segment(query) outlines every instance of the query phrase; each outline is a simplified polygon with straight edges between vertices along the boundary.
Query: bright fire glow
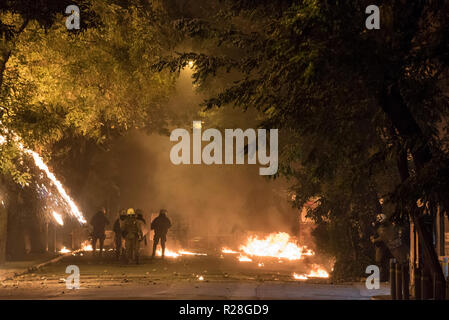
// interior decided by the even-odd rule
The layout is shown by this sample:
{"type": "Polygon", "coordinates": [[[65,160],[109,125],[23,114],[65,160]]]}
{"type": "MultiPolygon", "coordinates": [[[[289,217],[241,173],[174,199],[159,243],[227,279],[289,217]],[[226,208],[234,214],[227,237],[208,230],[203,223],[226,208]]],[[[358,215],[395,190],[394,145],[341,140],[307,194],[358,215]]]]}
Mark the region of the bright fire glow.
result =
{"type": "Polygon", "coordinates": [[[310,256],[314,255],[314,252],[305,246],[299,246],[292,241],[287,233],[280,232],[278,233],[271,233],[265,239],[260,239],[256,236],[250,236],[245,245],[240,246],[240,250],[250,256],[256,256],[282,258],[290,260],[298,260],[305,256],[310,256]]]}
{"type": "Polygon", "coordinates": [[[86,220],[74,202],[71,198],[66,192],[64,188],[61,183],[49,169],[42,159],[39,154],[32,150],[24,148],[21,142],[19,145],[24,152],[31,155],[37,167],[46,173],[47,177],[51,180],[56,187],[59,193],[68,205],[70,209],[70,214],[74,216],[79,222],[83,224],[87,222],[86,220]]]}
{"type": "MultiPolygon", "coordinates": [[[[205,253],[201,253],[191,252],[183,249],[177,250],[179,251],[174,251],[167,248],[166,247],[165,253],[165,257],[176,258],[177,258],[183,255],[188,255],[203,256],[207,256],[207,254],[205,253]]],[[[162,251],[163,250],[159,249],[156,251],[156,255],[158,256],[162,256],[162,251]]]]}
{"type": "Polygon", "coordinates": [[[240,255],[238,258],[239,261],[242,262],[252,262],[252,259],[248,258],[250,257],[240,255]]]}
{"type": "Polygon", "coordinates": [[[52,214],[57,223],[62,226],[63,224],[64,226],[64,223],[61,215],[54,211],[53,210],[52,214]]]}
{"type": "Polygon", "coordinates": [[[312,278],[310,277],[321,278],[329,278],[329,273],[324,269],[320,266],[315,264],[312,266],[312,270],[307,274],[307,277],[312,278]]]}
{"type": "Polygon", "coordinates": [[[320,266],[316,264],[313,264],[312,267],[311,272],[310,270],[308,274],[299,274],[293,273],[293,275],[294,279],[301,280],[305,280],[311,278],[329,278],[329,274],[325,269],[320,266]]]}
{"type": "Polygon", "coordinates": [[[302,274],[293,273],[293,275],[294,279],[299,280],[306,280],[308,279],[306,275],[302,274]]]}
{"type": "Polygon", "coordinates": [[[87,241],[84,241],[81,245],[81,250],[84,251],[93,251],[93,248],[91,244],[86,240],[87,241]]]}
{"type": "MultiPolygon", "coordinates": [[[[181,256],[177,253],[168,249],[166,249],[165,252],[165,257],[175,258],[179,258],[177,257],[181,256]]],[[[162,251],[163,250],[159,249],[156,251],[156,255],[158,256],[162,256],[162,251]]]]}
{"type": "MultiPolygon", "coordinates": [[[[83,224],[87,222],[86,220],[74,202],[71,198],[66,192],[64,188],[61,183],[49,169],[39,154],[32,150],[24,147],[19,136],[14,133],[13,140],[17,142],[20,149],[25,153],[32,157],[36,165],[40,170],[44,171],[46,175],[53,183],[56,187],[58,192],[60,195],[68,205],[70,209],[70,214],[74,216],[79,222],[83,224]]],[[[6,138],[0,134],[0,145],[6,143],[6,138]]]]}
{"type": "Polygon", "coordinates": [[[225,247],[223,248],[222,249],[222,253],[229,254],[236,254],[240,252],[236,251],[235,251],[231,249],[225,247]]]}
{"type": "Polygon", "coordinates": [[[64,246],[60,251],[60,253],[69,253],[72,251],[68,249],[64,246]]]}
{"type": "Polygon", "coordinates": [[[182,249],[177,252],[181,255],[191,255],[202,256],[206,256],[208,255],[204,253],[200,253],[190,252],[182,249]]]}

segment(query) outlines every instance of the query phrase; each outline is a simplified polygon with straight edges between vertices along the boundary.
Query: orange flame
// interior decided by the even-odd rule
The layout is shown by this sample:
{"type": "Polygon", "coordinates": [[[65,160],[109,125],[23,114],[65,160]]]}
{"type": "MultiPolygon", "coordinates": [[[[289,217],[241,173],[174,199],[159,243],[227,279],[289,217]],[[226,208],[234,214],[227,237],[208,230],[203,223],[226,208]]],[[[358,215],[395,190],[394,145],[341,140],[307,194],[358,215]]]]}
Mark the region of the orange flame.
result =
{"type": "Polygon", "coordinates": [[[226,247],[223,247],[222,249],[222,253],[229,254],[236,254],[240,252],[236,251],[235,251],[226,247]]]}
{"type": "Polygon", "coordinates": [[[287,233],[280,232],[278,233],[271,233],[264,239],[260,239],[256,236],[250,236],[245,245],[240,246],[240,250],[250,256],[273,257],[281,259],[282,258],[290,260],[298,260],[306,256],[314,255],[314,252],[305,246],[299,246],[295,244],[287,233]]]}
{"type": "Polygon", "coordinates": [[[307,274],[301,274],[293,273],[293,278],[297,280],[306,280],[310,278],[329,278],[329,274],[325,269],[320,266],[316,264],[313,264],[312,266],[312,270],[307,274]]]}
{"type": "MultiPolygon", "coordinates": [[[[13,136],[13,140],[17,143],[19,148],[25,153],[32,157],[36,165],[40,170],[44,171],[46,175],[52,182],[56,186],[57,190],[60,195],[70,208],[70,214],[77,218],[78,221],[83,224],[87,222],[86,220],[74,202],[71,198],[67,193],[61,183],[56,177],[49,169],[39,154],[31,149],[25,148],[20,137],[12,131],[13,136]]],[[[6,143],[6,138],[0,134],[0,145],[6,143]]]]}
{"type": "Polygon", "coordinates": [[[52,214],[57,223],[62,226],[63,224],[64,226],[64,223],[61,215],[54,211],[53,210],[52,214]]]}
{"type": "Polygon", "coordinates": [[[309,278],[306,275],[302,274],[293,273],[293,275],[294,279],[299,280],[306,280],[309,278]]]}
{"type": "MultiPolygon", "coordinates": [[[[177,258],[183,255],[200,256],[207,256],[207,254],[205,253],[200,253],[188,251],[183,249],[179,249],[178,251],[171,250],[167,248],[166,247],[165,253],[165,257],[173,258],[177,258]]],[[[159,249],[156,251],[156,255],[158,256],[162,256],[162,251],[163,250],[159,249]]]]}
{"type": "Polygon", "coordinates": [[[64,246],[59,252],[62,253],[69,253],[72,251],[68,249],[64,246]]]}
{"type": "Polygon", "coordinates": [[[66,192],[64,188],[61,183],[49,169],[42,159],[39,154],[32,150],[24,148],[20,142],[19,146],[27,154],[31,155],[37,167],[46,173],[47,177],[51,180],[56,187],[59,193],[68,205],[70,209],[70,214],[76,217],[79,222],[83,224],[87,222],[86,220],[74,202],[66,192]]]}
{"type": "Polygon", "coordinates": [[[248,258],[250,257],[240,255],[238,258],[239,261],[244,262],[252,262],[252,259],[248,258]]]}
{"type": "Polygon", "coordinates": [[[93,251],[93,248],[91,244],[86,240],[87,241],[84,241],[81,245],[81,251],[93,251]]]}

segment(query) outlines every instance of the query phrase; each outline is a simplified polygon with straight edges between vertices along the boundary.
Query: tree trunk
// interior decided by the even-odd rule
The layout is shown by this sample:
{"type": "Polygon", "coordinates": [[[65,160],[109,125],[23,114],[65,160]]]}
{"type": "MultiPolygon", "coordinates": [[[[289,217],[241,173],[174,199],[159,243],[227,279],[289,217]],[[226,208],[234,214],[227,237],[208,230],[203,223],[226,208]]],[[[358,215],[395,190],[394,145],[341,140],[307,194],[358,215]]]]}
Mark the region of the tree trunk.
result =
{"type": "MultiPolygon", "coordinates": [[[[406,153],[406,149],[411,151],[416,169],[418,172],[432,159],[432,155],[426,139],[424,135],[404,101],[397,84],[393,84],[388,88],[384,89],[381,100],[381,106],[402,138],[406,141],[405,152],[399,156],[398,167],[402,182],[406,181],[409,177],[409,171],[407,166],[406,153]]],[[[431,271],[432,277],[441,282],[444,289],[445,286],[445,280],[437,255],[433,246],[432,235],[428,233],[419,217],[420,210],[415,204],[410,214],[410,216],[414,224],[421,242],[426,264],[431,271]]]]}

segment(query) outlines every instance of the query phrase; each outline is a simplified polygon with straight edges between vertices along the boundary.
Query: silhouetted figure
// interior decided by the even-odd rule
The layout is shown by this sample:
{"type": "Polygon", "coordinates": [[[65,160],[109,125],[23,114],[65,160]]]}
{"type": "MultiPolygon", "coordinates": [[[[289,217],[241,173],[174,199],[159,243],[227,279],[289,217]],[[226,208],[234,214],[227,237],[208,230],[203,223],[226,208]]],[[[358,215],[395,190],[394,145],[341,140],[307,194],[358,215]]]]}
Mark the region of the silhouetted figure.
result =
{"type": "Polygon", "coordinates": [[[141,229],[143,240],[146,247],[147,245],[147,236],[146,236],[148,231],[147,228],[146,221],[143,216],[143,213],[141,209],[136,209],[136,214],[137,218],[141,223],[141,229]]]}
{"type": "Polygon", "coordinates": [[[96,246],[97,240],[99,240],[100,246],[100,256],[102,255],[104,242],[106,236],[105,233],[105,228],[109,223],[108,219],[106,217],[106,212],[105,208],[101,208],[92,218],[90,222],[90,223],[93,227],[92,238],[92,243],[93,253],[95,256],[96,252],[96,246]]]}
{"type": "Polygon", "coordinates": [[[125,209],[121,209],[119,213],[119,216],[114,223],[113,228],[113,230],[115,234],[115,247],[116,259],[119,260],[122,252],[122,236],[121,223],[126,217],[126,213],[125,209]]]}
{"type": "Polygon", "coordinates": [[[155,232],[153,240],[153,247],[152,258],[154,258],[156,253],[156,249],[160,239],[161,242],[162,252],[162,259],[164,259],[165,253],[165,249],[166,237],[168,230],[171,226],[171,224],[170,220],[166,217],[167,210],[161,208],[159,216],[154,219],[151,224],[151,229],[155,232]]]}
{"type": "Polygon", "coordinates": [[[135,261],[138,265],[139,261],[140,242],[142,239],[142,228],[143,222],[137,219],[137,215],[132,207],[127,210],[127,214],[122,227],[122,233],[125,238],[125,246],[127,262],[129,263],[135,261]]]}

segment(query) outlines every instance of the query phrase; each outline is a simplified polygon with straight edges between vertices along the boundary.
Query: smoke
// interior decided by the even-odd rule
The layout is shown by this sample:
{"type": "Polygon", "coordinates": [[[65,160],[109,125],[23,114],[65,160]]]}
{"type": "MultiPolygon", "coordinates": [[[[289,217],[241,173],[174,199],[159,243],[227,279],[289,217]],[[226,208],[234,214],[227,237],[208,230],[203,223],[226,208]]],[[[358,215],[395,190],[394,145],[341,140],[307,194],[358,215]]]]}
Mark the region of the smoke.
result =
{"type": "Polygon", "coordinates": [[[135,132],[121,140],[112,152],[116,152],[121,155],[119,162],[120,173],[119,177],[120,193],[118,207],[137,207],[142,209],[146,212],[157,212],[162,208],[166,208],[171,216],[179,216],[190,221],[192,226],[198,230],[190,230],[195,233],[202,234],[206,231],[215,234],[226,234],[235,229],[257,231],[287,231],[291,233],[295,226],[299,212],[291,208],[287,201],[286,183],[280,180],[276,181],[270,181],[258,174],[259,165],[172,165],[169,156],[170,150],[173,144],[168,137],[156,135],[149,135],[139,132],[135,132]]]}
{"type": "MultiPolygon", "coordinates": [[[[286,231],[293,234],[297,229],[299,212],[291,207],[287,200],[287,182],[281,179],[269,180],[259,175],[259,165],[173,165],[170,160],[170,150],[175,143],[170,141],[169,137],[156,134],[148,135],[142,132],[134,131],[119,140],[105,157],[116,160],[116,165],[111,166],[103,165],[104,159],[98,161],[98,170],[115,171],[118,191],[110,200],[109,207],[117,210],[121,207],[141,208],[146,213],[156,213],[162,208],[167,209],[174,222],[181,218],[190,222],[191,234],[202,235],[207,234],[223,235],[236,230],[249,231],[286,231]]],[[[198,104],[205,98],[196,92],[192,85],[190,75],[191,71],[187,69],[181,73],[177,86],[177,90],[167,106],[169,112],[177,116],[173,121],[173,128],[182,126],[191,132],[193,120],[204,120],[206,126],[226,128],[255,128],[257,121],[255,112],[242,113],[239,109],[227,108],[213,111],[200,117],[198,104]]]]}

